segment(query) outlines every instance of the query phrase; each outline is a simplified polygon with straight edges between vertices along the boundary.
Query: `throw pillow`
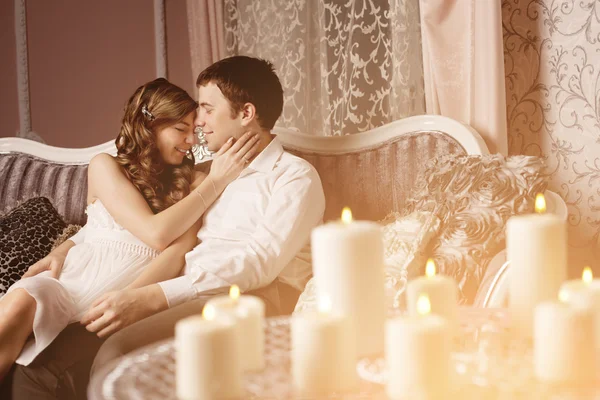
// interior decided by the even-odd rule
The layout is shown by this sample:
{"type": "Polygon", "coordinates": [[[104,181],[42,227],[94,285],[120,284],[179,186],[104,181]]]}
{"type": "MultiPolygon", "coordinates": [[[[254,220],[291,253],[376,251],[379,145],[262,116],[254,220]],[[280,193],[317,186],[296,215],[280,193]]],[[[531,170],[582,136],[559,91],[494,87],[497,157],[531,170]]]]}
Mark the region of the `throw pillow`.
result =
{"type": "MultiPolygon", "coordinates": [[[[508,219],[514,215],[534,212],[535,195],[545,191],[548,179],[542,174],[543,163],[540,158],[529,156],[513,156],[506,158],[497,154],[480,156],[444,156],[430,161],[426,167],[424,184],[414,197],[408,200],[404,214],[419,210],[432,212],[440,218],[441,224],[438,236],[432,241],[430,252],[439,269],[440,273],[454,277],[460,287],[461,303],[472,303],[490,261],[505,245],[505,225],[508,219]]],[[[424,265],[413,275],[409,275],[409,279],[424,273],[424,265]]]]}
{"type": "Polygon", "coordinates": [[[30,266],[48,254],[51,250],[54,240],[62,233],[66,226],[62,219],[49,200],[44,197],[34,197],[22,203],[4,215],[0,217],[0,296],[4,294],[13,283],[20,279],[30,266]]]}
{"type": "MultiPolygon", "coordinates": [[[[384,272],[386,296],[388,309],[396,309],[400,306],[410,270],[418,270],[420,265],[426,262],[426,249],[429,242],[435,237],[440,225],[439,219],[430,212],[417,211],[409,215],[402,217],[398,212],[393,212],[381,221],[384,244],[384,258],[385,268],[384,272]]],[[[299,298],[294,312],[317,308],[316,289],[315,278],[311,278],[299,298]]]]}

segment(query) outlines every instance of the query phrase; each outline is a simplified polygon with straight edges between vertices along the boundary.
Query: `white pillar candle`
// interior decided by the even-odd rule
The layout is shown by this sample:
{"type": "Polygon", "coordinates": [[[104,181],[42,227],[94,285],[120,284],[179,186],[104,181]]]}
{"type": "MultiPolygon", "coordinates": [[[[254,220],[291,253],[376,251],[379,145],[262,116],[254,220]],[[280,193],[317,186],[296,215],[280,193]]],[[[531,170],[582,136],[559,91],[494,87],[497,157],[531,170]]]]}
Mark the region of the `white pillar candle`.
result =
{"type": "Polygon", "coordinates": [[[292,377],[295,390],[301,396],[317,396],[335,392],[346,392],[354,389],[357,383],[355,341],[355,336],[350,321],[347,317],[334,315],[321,308],[320,312],[308,311],[294,314],[291,321],[291,337],[292,377]]]}
{"type": "Polygon", "coordinates": [[[416,399],[447,399],[450,385],[451,362],[450,358],[451,348],[451,329],[447,320],[439,316],[429,314],[430,305],[426,294],[419,297],[419,316],[397,317],[386,322],[385,348],[385,356],[388,369],[388,382],[386,386],[386,391],[389,398],[393,400],[416,399]]]}
{"type": "Polygon", "coordinates": [[[506,235],[507,247],[507,257],[510,262],[509,277],[509,292],[511,316],[514,326],[515,332],[521,336],[532,337],[533,314],[535,306],[541,302],[556,299],[560,286],[566,278],[567,264],[567,235],[566,222],[558,216],[550,214],[532,214],[511,217],[508,222],[506,235]]]}
{"type": "Polygon", "coordinates": [[[560,288],[559,297],[562,301],[577,306],[591,308],[594,315],[595,335],[595,349],[600,351],[600,280],[593,278],[593,274],[590,267],[586,267],[583,272],[581,280],[570,280],[564,283],[560,288]]]}
{"type": "Polygon", "coordinates": [[[313,268],[318,299],[325,296],[331,299],[333,313],[351,318],[350,322],[357,335],[357,356],[363,356],[383,353],[384,327],[386,315],[384,281],[384,257],[382,233],[380,225],[365,221],[352,221],[349,209],[345,209],[344,220],[337,222],[330,222],[313,229],[311,237],[313,268]]]}
{"type": "Polygon", "coordinates": [[[433,259],[428,259],[426,266],[426,273],[424,277],[420,277],[409,282],[407,286],[407,306],[409,314],[414,316],[418,314],[417,305],[418,298],[422,295],[427,295],[431,305],[431,314],[437,315],[444,318],[448,321],[450,328],[455,335],[458,331],[458,288],[456,282],[450,277],[436,274],[436,267],[433,259]]]}
{"type": "Polygon", "coordinates": [[[244,295],[240,296],[239,288],[235,284],[231,288],[229,296],[218,296],[210,300],[207,304],[213,306],[218,316],[222,314],[230,316],[236,320],[239,326],[239,336],[242,368],[247,371],[254,371],[263,369],[265,364],[264,359],[264,325],[265,305],[262,299],[255,296],[244,295]]]}
{"type": "Polygon", "coordinates": [[[556,302],[546,302],[538,305],[535,310],[534,329],[534,364],[536,377],[543,381],[559,383],[588,383],[594,381],[596,372],[594,345],[594,328],[593,315],[590,309],[572,306],[567,304],[556,302]]]}
{"type": "Polygon", "coordinates": [[[242,371],[238,341],[237,325],[233,319],[228,317],[215,317],[214,309],[209,306],[205,306],[203,316],[194,316],[183,319],[176,324],[175,331],[176,366],[176,394],[179,399],[188,400],[239,399],[242,395],[242,371]]]}

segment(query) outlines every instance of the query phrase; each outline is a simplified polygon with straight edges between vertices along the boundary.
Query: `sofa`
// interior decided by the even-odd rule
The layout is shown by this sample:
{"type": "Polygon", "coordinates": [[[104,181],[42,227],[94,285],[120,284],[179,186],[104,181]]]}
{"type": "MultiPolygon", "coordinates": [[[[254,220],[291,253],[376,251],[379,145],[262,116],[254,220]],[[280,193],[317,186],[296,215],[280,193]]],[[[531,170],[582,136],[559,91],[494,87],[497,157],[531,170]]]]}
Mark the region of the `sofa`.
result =
{"type": "MultiPolygon", "coordinates": [[[[309,161],[319,171],[326,197],[325,221],[338,219],[343,207],[350,207],[355,219],[382,221],[392,212],[399,213],[427,204],[414,199],[431,189],[423,186],[423,175],[437,167],[437,159],[471,157],[469,162],[476,166],[479,157],[490,157],[486,144],[473,128],[454,120],[439,116],[424,115],[406,118],[365,132],[345,136],[325,137],[309,135],[278,127],[274,130],[287,150],[309,161]]],[[[103,152],[115,154],[116,150],[112,141],[92,147],[81,149],[59,148],[19,138],[0,138],[0,210],[8,211],[24,201],[39,196],[48,198],[66,225],[72,224],[83,225],[86,219],[87,164],[94,155],[103,152]]],[[[500,306],[505,300],[506,272],[508,268],[503,250],[499,249],[495,255],[487,254],[492,261],[478,269],[474,298],[468,302],[478,306],[500,306]]],[[[566,213],[566,208],[559,196],[546,191],[550,212],[566,213]]],[[[206,158],[198,151],[198,162],[204,162],[206,158]]],[[[499,156],[493,162],[502,162],[503,158],[499,156]]],[[[440,200],[438,205],[444,205],[447,200],[440,200]]],[[[536,193],[524,193],[530,197],[536,193]]],[[[447,163],[439,168],[448,168],[447,163]]]]}

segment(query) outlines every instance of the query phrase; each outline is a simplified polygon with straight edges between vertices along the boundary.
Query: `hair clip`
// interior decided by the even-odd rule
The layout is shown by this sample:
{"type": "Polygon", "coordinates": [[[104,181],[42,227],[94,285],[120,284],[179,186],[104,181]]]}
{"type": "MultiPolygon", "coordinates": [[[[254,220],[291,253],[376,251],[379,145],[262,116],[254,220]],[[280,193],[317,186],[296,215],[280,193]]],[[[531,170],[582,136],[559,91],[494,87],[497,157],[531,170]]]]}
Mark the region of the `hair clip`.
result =
{"type": "Polygon", "coordinates": [[[141,110],[143,115],[150,121],[153,121],[155,118],[153,114],[148,110],[147,105],[143,105],[141,110]]]}

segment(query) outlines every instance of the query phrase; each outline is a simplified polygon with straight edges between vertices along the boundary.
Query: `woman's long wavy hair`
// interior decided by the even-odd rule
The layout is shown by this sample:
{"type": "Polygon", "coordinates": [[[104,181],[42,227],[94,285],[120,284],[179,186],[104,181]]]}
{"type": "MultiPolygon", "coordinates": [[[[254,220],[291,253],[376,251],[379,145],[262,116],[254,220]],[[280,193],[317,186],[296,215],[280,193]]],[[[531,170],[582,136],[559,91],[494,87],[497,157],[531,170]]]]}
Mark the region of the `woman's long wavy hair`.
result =
{"type": "Polygon", "coordinates": [[[139,190],[155,214],[169,207],[189,194],[193,176],[194,158],[191,152],[184,158],[183,163],[177,166],[168,165],[163,160],[157,147],[156,134],[162,128],[175,124],[197,109],[197,102],[192,99],[186,91],[172,84],[162,77],[139,87],[127,102],[121,128],[116,140],[117,153],[116,160],[122,167],[127,177],[139,190]]]}

